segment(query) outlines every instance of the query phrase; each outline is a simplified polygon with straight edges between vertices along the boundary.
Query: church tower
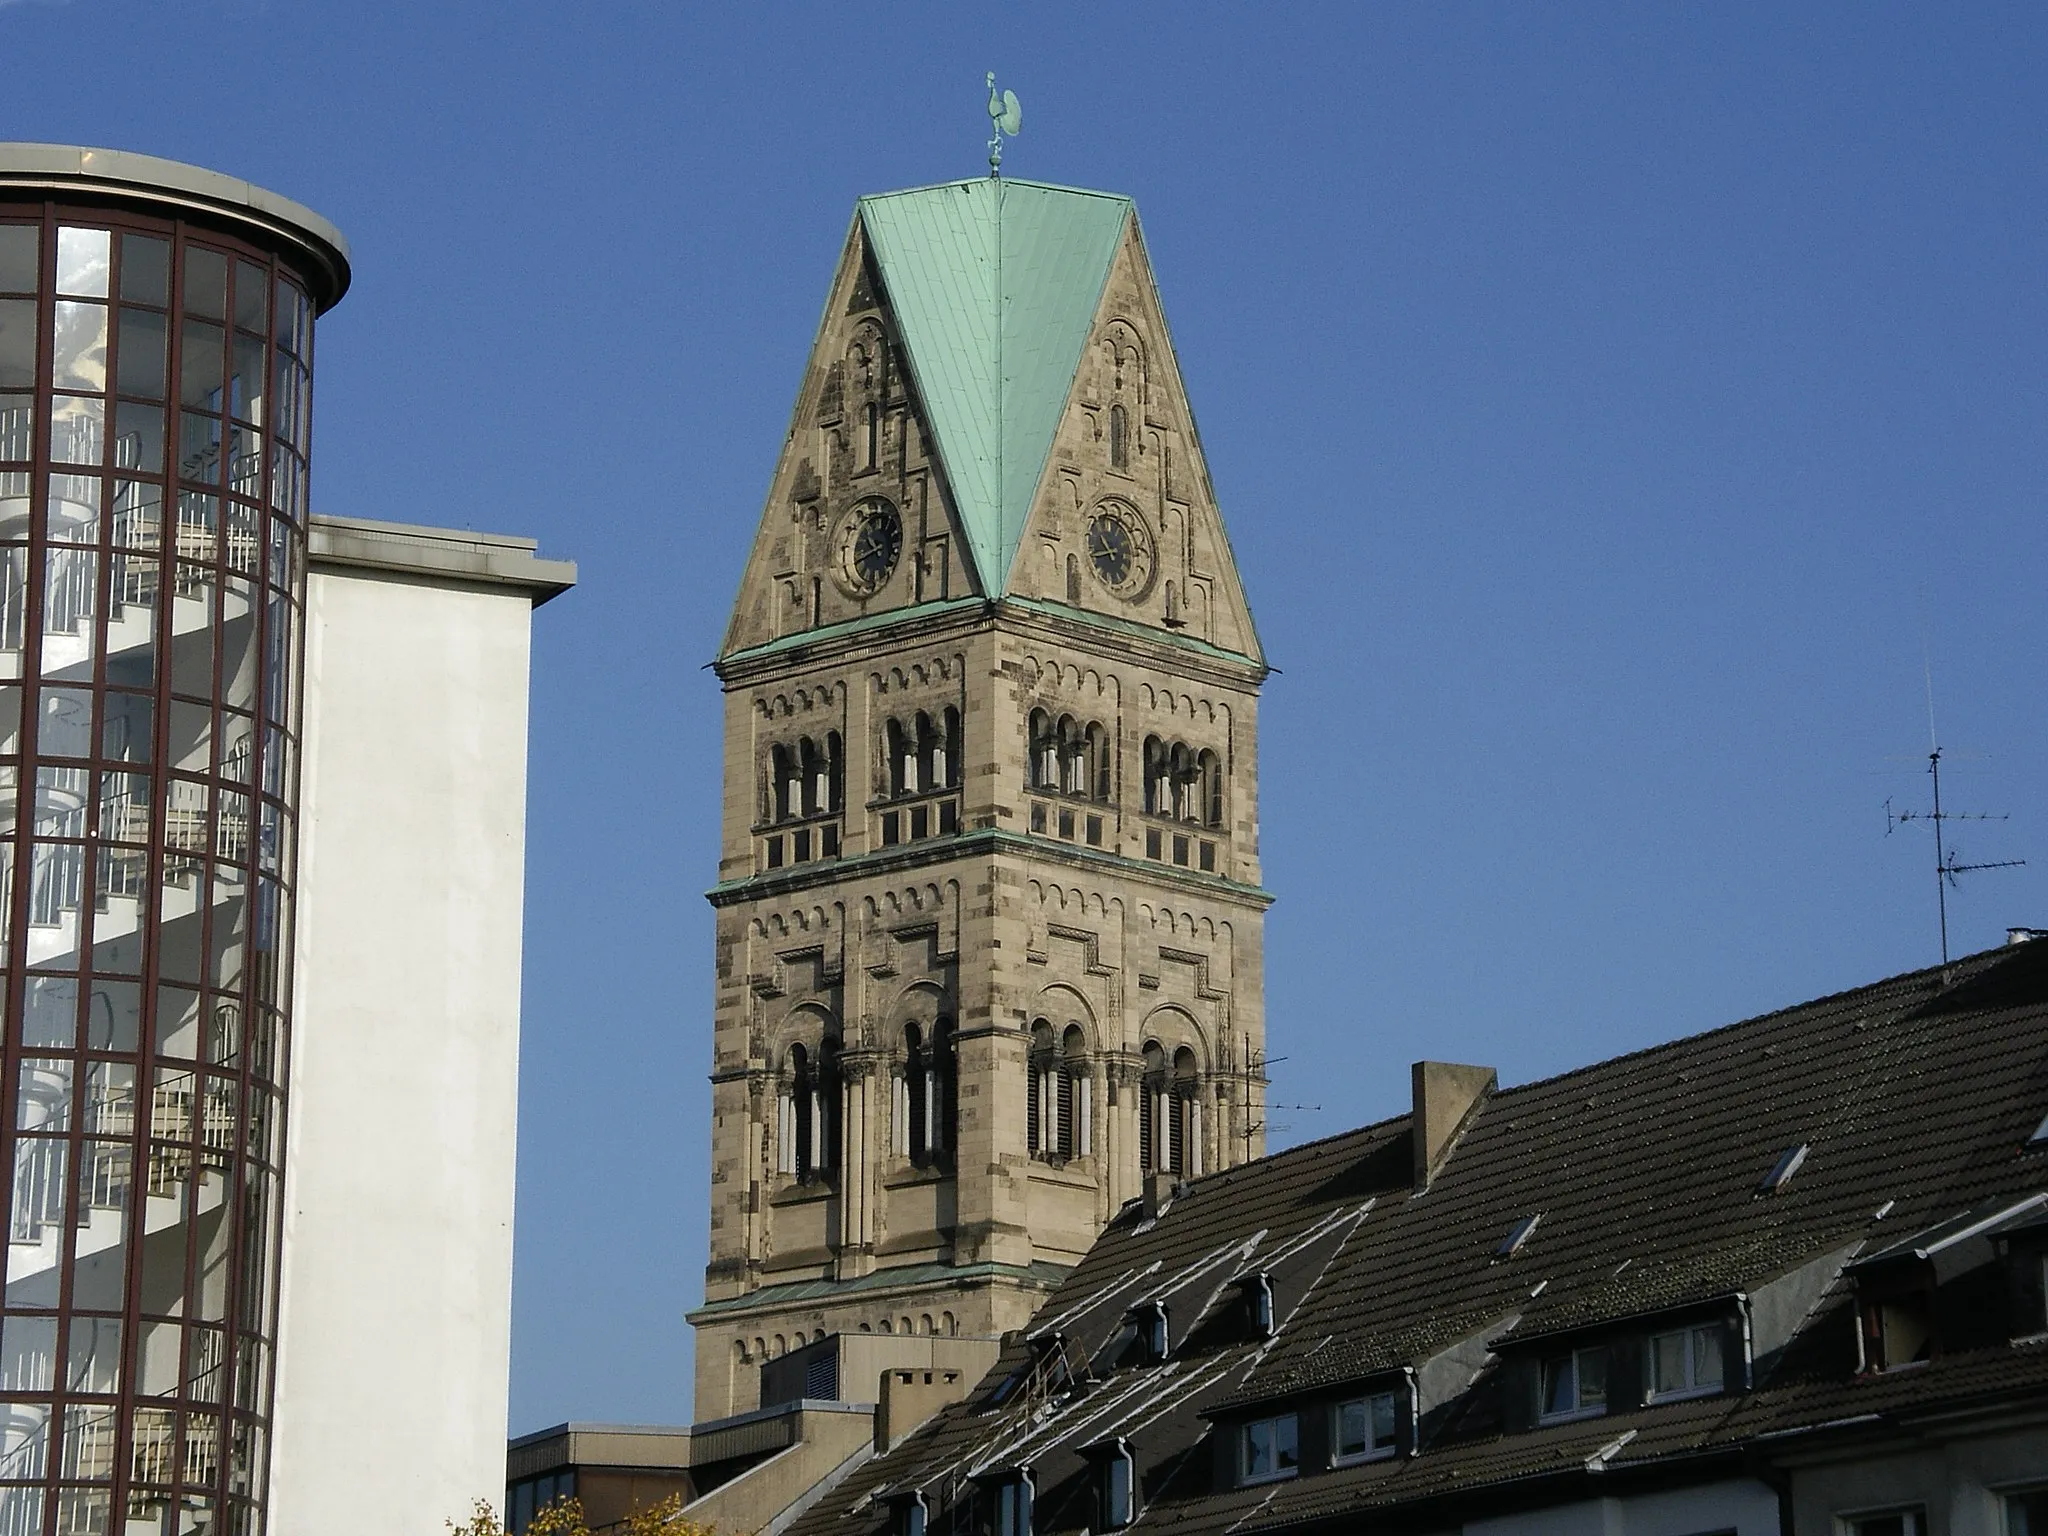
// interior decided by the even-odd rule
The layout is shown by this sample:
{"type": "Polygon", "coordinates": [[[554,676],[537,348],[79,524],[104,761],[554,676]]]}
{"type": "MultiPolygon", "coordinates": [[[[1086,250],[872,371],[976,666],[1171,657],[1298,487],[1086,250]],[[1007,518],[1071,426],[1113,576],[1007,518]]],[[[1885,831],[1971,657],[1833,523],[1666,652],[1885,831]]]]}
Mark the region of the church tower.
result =
{"type": "MultiPolygon", "coordinates": [[[[723,833],[717,886],[710,1259],[697,1327],[696,1419],[715,1421],[759,1404],[763,1363],[834,1334],[989,1340],[1022,1324],[1125,1201],[1263,1152],[1262,914],[1257,837],[1256,704],[1266,669],[1211,487],[1132,204],[1117,196],[992,177],[859,201],[716,668],[726,690],[723,833]]],[[[872,1397],[872,1380],[822,1395],[872,1397]]]]}

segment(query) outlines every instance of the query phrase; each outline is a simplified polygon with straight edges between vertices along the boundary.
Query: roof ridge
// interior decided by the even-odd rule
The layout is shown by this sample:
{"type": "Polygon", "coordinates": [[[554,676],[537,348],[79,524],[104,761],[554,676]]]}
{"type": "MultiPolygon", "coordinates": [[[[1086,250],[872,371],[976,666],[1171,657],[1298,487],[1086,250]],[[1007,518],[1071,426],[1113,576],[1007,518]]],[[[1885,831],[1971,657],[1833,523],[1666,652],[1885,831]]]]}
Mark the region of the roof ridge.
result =
{"type": "Polygon", "coordinates": [[[1907,990],[1909,986],[1970,965],[1973,970],[2004,956],[2011,946],[2001,945],[1941,964],[1903,973],[1721,1025],[1663,1041],[1496,1090],[1494,1098],[1556,1084],[1587,1073],[1627,1063],[1662,1052],[1756,1026],[1866,994],[1872,994],[1891,989],[1907,990]]]}
{"type": "Polygon", "coordinates": [[[973,187],[995,182],[1007,185],[1113,200],[1130,204],[1135,201],[1130,194],[1038,180],[1030,178],[978,176],[889,190],[882,192],[861,194],[857,201],[864,203],[869,201],[949,189],[973,187]]]}

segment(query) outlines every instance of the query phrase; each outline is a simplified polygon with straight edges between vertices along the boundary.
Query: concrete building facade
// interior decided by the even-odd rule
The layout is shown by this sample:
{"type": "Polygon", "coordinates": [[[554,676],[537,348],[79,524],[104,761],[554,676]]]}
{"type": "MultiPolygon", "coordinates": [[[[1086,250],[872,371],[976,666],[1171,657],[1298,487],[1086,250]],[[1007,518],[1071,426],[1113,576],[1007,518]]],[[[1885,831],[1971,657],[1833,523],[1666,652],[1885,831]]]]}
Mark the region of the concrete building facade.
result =
{"type": "MultiPolygon", "coordinates": [[[[1264,1044],[1256,741],[1263,658],[1232,560],[1131,203],[1120,197],[994,178],[862,199],[845,247],[717,667],[725,688],[725,779],[716,932],[710,1264],[697,1326],[697,1419],[720,1420],[758,1407],[764,1364],[834,1335],[935,1335],[980,1342],[984,1364],[1149,1179],[1192,1177],[1260,1154],[1264,1044]]],[[[868,1401],[875,1384],[839,1381],[832,1396],[868,1401]]]]}

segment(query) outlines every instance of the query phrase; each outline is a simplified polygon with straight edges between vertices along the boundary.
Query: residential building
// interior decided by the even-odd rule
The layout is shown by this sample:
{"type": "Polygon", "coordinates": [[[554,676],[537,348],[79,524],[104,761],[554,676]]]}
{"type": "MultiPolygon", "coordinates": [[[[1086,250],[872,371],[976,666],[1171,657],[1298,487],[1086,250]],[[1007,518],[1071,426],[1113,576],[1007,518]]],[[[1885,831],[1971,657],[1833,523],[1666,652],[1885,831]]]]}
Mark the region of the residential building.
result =
{"type": "Polygon", "coordinates": [[[500,1485],[506,1388],[530,613],[575,578],[524,540],[313,516],[308,493],[315,324],[349,286],[347,243],[327,221],[286,199],[209,171],[118,151],[0,143],[0,929],[11,1211],[0,1339],[0,1536],[360,1531],[367,1510],[419,1509],[425,1531],[500,1485]]]}
{"type": "Polygon", "coordinates": [[[894,1448],[856,1468],[791,1529],[793,1536],[1012,1536],[1144,1527],[1194,1535],[1372,1530],[1618,1536],[2025,1536],[2048,1523],[2048,942],[2022,942],[1524,1085],[1502,1088],[1485,1068],[1417,1064],[1409,1114],[1133,1198],[976,1388],[894,1448]]]}

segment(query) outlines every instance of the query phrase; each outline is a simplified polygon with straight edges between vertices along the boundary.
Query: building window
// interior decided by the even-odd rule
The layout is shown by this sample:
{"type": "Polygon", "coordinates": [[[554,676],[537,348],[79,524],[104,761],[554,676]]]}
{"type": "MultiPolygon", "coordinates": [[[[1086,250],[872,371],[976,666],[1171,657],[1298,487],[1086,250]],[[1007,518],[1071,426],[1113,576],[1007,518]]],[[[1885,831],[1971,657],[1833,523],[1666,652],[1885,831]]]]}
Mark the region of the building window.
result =
{"type": "Polygon", "coordinates": [[[1128,1442],[1119,1440],[1100,1457],[1098,1469],[1097,1526],[1104,1530],[1122,1529],[1134,1520],[1134,1458],[1128,1442]]]}
{"type": "Polygon", "coordinates": [[[805,1184],[837,1173],[840,1143],[840,1102],[839,1041],[829,1036],[822,1041],[814,1055],[802,1043],[790,1046],[778,1117],[778,1170],[805,1184]]]}
{"type": "Polygon", "coordinates": [[[1098,722],[1082,722],[1069,713],[1055,717],[1046,709],[1034,709],[1028,718],[1027,783],[1031,789],[1105,802],[1111,798],[1111,757],[1107,729],[1098,722]]]}
{"type": "Polygon", "coordinates": [[[908,720],[889,719],[884,725],[884,741],[886,780],[889,798],[907,798],[960,786],[961,718],[958,709],[950,705],[935,715],[921,710],[908,720]]]}
{"type": "Polygon", "coordinates": [[[1271,1276],[1263,1271],[1246,1276],[1238,1283],[1244,1314],[1244,1322],[1250,1336],[1254,1338],[1271,1338],[1276,1330],[1276,1321],[1271,1276]]]}
{"type": "Polygon", "coordinates": [[[1168,1311],[1164,1302],[1153,1300],[1140,1303],[1131,1308],[1127,1316],[1134,1333],[1134,1340],[1140,1363],[1159,1364],[1167,1360],[1170,1352],[1170,1327],[1168,1311]]]}
{"type": "Polygon", "coordinates": [[[1030,1071],[1031,1097],[1027,1109],[1027,1135],[1032,1155],[1056,1162],[1092,1153],[1092,1095],[1085,1035],[1079,1023],[1069,1024],[1056,1045],[1050,1023],[1042,1018],[1034,1024],[1030,1071]]]}
{"type": "Polygon", "coordinates": [[[1397,1412],[1396,1394],[1385,1392],[1341,1403],[1337,1406],[1332,1460],[1340,1464],[1389,1457],[1396,1453],[1397,1412]]]}
{"type": "Polygon", "coordinates": [[[1157,1041],[1148,1041],[1143,1048],[1140,1093],[1140,1161],[1144,1170],[1193,1177],[1204,1172],[1200,1080],[1197,1060],[1191,1047],[1181,1046],[1173,1052],[1170,1071],[1166,1052],[1157,1041]]]}
{"type": "Polygon", "coordinates": [[[940,1017],[931,1028],[928,1039],[915,1023],[904,1027],[905,1064],[896,1084],[895,1116],[897,1152],[919,1167],[942,1167],[948,1162],[953,1146],[955,1087],[954,1027],[950,1019],[940,1017]]]}
{"type": "Polygon", "coordinates": [[[1109,454],[1111,466],[1119,470],[1128,468],[1128,428],[1127,413],[1121,404],[1111,406],[1109,414],[1109,454]]]}
{"type": "Polygon", "coordinates": [[[1864,1290],[1858,1300],[1865,1366],[1881,1372],[1930,1360],[1935,1352],[1932,1285],[1913,1285],[1864,1290]]]}
{"type": "Polygon", "coordinates": [[[1846,1536],[1927,1536],[1924,1512],[1917,1508],[1864,1513],[1844,1518],[1841,1523],[1846,1536]]]}
{"type": "Polygon", "coordinates": [[[1209,827],[1222,827],[1224,818],[1222,759],[1214,750],[1192,748],[1184,743],[1149,735],[1143,746],[1144,809],[1146,814],[1209,827]]]}
{"type": "Polygon", "coordinates": [[[928,1507],[921,1491],[899,1496],[892,1500],[892,1515],[891,1528],[892,1536],[925,1536],[928,1518],[928,1507]]]}
{"type": "Polygon", "coordinates": [[[1240,1430],[1240,1482],[1248,1484],[1295,1476],[1299,1467],[1297,1415],[1288,1413],[1245,1423],[1240,1430]]]}
{"type": "Polygon", "coordinates": [[[1033,1485],[1029,1469],[1022,1469],[993,1484],[989,1489],[991,1518],[987,1526],[988,1536],[1032,1536],[1033,1485]]]}
{"type": "Polygon", "coordinates": [[[1722,1330],[1712,1325],[1692,1327],[1656,1335],[1651,1341],[1651,1365],[1650,1398],[1655,1400],[1715,1393],[1723,1388],[1722,1330]]]}
{"type": "Polygon", "coordinates": [[[2005,1497],[2006,1536],[2048,1536],[2048,1485],[2038,1488],[2010,1493],[2005,1497]]]}
{"type": "Polygon", "coordinates": [[[1546,1422],[1597,1415],[1606,1412],[1608,1352],[1604,1346],[1581,1349],[1544,1361],[1542,1369],[1541,1419],[1546,1422]]]}

